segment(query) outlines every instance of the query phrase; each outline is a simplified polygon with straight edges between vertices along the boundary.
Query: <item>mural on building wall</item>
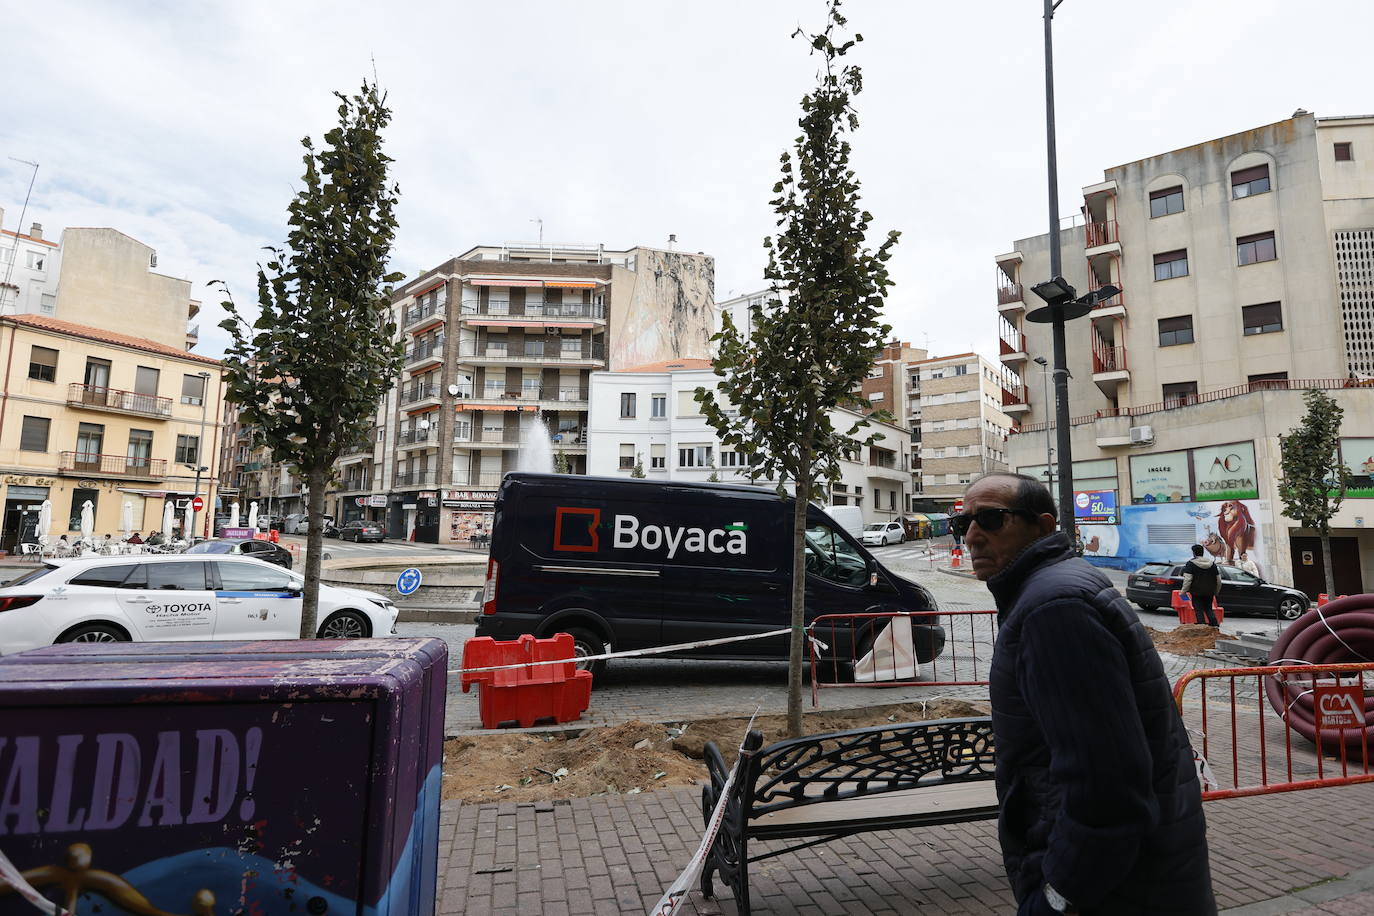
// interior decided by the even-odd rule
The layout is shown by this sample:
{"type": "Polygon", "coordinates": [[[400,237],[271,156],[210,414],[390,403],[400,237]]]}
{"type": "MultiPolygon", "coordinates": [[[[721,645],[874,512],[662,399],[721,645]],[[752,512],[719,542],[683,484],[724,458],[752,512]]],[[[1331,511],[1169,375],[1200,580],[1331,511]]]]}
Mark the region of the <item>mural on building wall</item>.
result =
{"type": "Polygon", "coordinates": [[[637,255],[634,290],[628,307],[612,319],[617,323],[612,332],[610,362],[612,368],[630,367],[677,358],[710,358],[709,340],[715,329],[714,260],[702,256],[639,248],[637,255]]]}
{"type": "Polygon", "coordinates": [[[1343,438],[1340,445],[1342,461],[1352,476],[1346,495],[1347,498],[1374,498],[1374,438],[1343,438]]]}
{"type": "Polygon", "coordinates": [[[1121,507],[1119,525],[1085,524],[1080,526],[1087,556],[1093,558],[1099,565],[1131,571],[1148,562],[1183,562],[1190,557],[1192,544],[1199,544],[1220,563],[1237,567],[1261,577],[1265,575],[1265,567],[1272,564],[1271,549],[1261,529],[1271,521],[1269,502],[1261,500],[1224,500],[1220,501],[1160,503],[1121,507]]]}

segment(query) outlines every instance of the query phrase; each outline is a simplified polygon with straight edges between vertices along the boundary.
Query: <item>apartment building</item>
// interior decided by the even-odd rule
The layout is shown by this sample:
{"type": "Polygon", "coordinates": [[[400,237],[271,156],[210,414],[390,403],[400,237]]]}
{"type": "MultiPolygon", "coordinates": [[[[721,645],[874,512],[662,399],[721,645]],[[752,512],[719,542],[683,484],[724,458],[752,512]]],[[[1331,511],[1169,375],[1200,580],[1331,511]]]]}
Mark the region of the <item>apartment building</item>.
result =
{"type": "MultiPolygon", "coordinates": [[[[1351,456],[1361,468],[1370,450],[1362,434],[1374,427],[1374,391],[1364,385],[1374,369],[1374,116],[1321,117],[1299,110],[1290,119],[1107,169],[1102,180],[1083,188],[1082,220],[1060,229],[1064,276],[1081,293],[1110,283],[1121,291],[1067,327],[1076,507],[1100,563],[1130,568],[1145,560],[1182,556],[1194,540],[1214,544],[1230,562],[1261,568],[1266,577],[1308,588],[1323,563],[1311,535],[1280,514],[1278,438],[1299,421],[1303,388],[1328,388],[1345,409],[1351,456]],[[1254,534],[1232,545],[1237,524],[1254,534]]],[[[1034,361],[1051,358],[1050,326],[1025,322],[1025,313],[1041,304],[1030,288],[1048,278],[1048,234],[1018,241],[997,260],[1001,360],[1009,372],[1002,408],[1019,424],[1008,444],[1009,464],[1045,476],[1052,419],[1034,361]]],[[[1374,580],[1374,540],[1363,530],[1374,489],[1359,487],[1338,518],[1333,554],[1346,577],[1341,591],[1374,580]]]]}
{"type": "MultiPolygon", "coordinates": [[[[0,348],[11,354],[0,400],[0,467],[3,471],[4,511],[0,524],[0,548],[13,553],[17,543],[31,541],[37,534],[77,536],[83,503],[92,502],[96,535],[119,534],[126,510],[135,531],[162,529],[165,505],[174,505],[179,525],[186,502],[199,494],[212,507],[216,497],[213,467],[206,459],[217,453],[221,391],[220,362],[153,340],[39,315],[0,316],[0,348]],[[46,533],[36,531],[39,508],[46,499],[52,506],[52,525],[46,533]]],[[[204,526],[208,514],[203,512],[197,523],[204,526]]]]}
{"type": "Polygon", "coordinates": [[[487,528],[502,474],[519,466],[547,468],[556,449],[573,473],[586,473],[590,373],[674,358],[707,356],[715,322],[713,290],[714,262],[710,256],[640,247],[615,251],[600,245],[510,243],[475,247],[424,273],[398,290],[392,304],[408,346],[403,374],[377,415],[378,438],[347,454],[340,463],[344,509],[366,510],[385,522],[392,535],[431,543],[461,541],[487,528]]]}
{"type": "Polygon", "coordinates": [[[28,232],[4,228],[5,209],[0,208],[0,314],[55,314],[57,278],[60,269],[61,251],[57,242],[44,238],[41,223],[32,223],[28,232]]]}
{"type": "Polygon", "coordinates": [[[908,381],[906,419],[912,432],[914,485],[913,508],[945,512],[978,475],[1006,468],[1006,442],[1012,424],[1001,405],[1004,375],[1002,368],[973,352],[908,361],[903,367],[908,381]]]}
{"type": "MultiPolygon", "coordinates": [[[[707,359],[684,359],[659,362],[618,371],[592,372],[590,387],[590,423],[587,458],[589,474],[627,477],[641,466],[647,479],[747,483],[748,456],[723,444],[701,414],[695,395],[697,388],[716,388],[717,378],[707,359]]],[[[871,430],[879,436],[873,445],[841,460],[841,477],[829,494],[817,494],[818,501],[862,507],[865,522],[884,521],[902,516],[909,503],[911,474],[907,458],[908,430],[896,424],[870,420],[871,430]]],[[[831,416],[836,427],[847,429],[862,414],[838,409],[831,416]]],[[[774,486],[764,480],[759,486],[774,486]]]]}

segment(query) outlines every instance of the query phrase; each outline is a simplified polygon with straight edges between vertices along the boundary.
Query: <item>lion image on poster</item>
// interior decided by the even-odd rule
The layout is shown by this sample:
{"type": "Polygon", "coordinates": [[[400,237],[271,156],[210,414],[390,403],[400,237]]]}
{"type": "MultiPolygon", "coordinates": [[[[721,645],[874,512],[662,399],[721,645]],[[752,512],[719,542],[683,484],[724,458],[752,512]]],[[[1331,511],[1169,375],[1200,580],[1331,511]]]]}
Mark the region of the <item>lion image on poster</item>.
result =
{"type": "Polygon", "coordinates": [[[1248,508],[1236,500],[1227,500],[1221,503],[1216,516],[1219,537],[1226,545],[1225,562],[1232,565],[1247,560],[1249,551],[1256,545],[1256,527],[1248,508]]]}

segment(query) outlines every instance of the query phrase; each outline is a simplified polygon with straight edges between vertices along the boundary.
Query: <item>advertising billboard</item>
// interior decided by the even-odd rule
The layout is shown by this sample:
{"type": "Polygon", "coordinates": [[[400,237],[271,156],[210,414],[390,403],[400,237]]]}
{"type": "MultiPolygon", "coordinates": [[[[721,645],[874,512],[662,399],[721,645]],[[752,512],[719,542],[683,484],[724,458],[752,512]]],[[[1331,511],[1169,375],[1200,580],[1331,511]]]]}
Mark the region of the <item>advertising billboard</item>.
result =
{"type": "Polygon", "coordinates": [[[1263,578],[1270,549],[1262,532],[1262,526],[1271,521],[1268,501],[1258,500],[1227,500],[1219,502],[1190,502],[1124,506],[1120,508],[1117,525],[1085,523],[1078,528],[1085,544],[1084,555],[1095,560],[1100,565],[1132,571],[1149,562],[1184,562],[1190,557],[1192,544],[1199,544],[1221,564],[1235,566],[1263,578]]]}
{"type": "Polygon", "coordinates": [[[1374,498],[1374,438],[1342,438],[1340,444],[1341,458],[1342,462],[1353,477],[1346,493],[1346,498],[1374,498]]]}
{"type": "Polygon", "coordinates": [[[1117,495],[1115,490],[1081,490],[1074,493],[1075,518],[1080,522],[1090,522],[1110,524],[1117,524],[1117,495]]]}
{"type": "Polygon", "coordinates": [[[1177,451],[1153,454],[1131,456],[1130,463],[1132,502],[1138,504],[1168,503],[1189,501],[1192,496],[1188,451],[1177,451]]]}
{"type": "Polygon", "coordinates": [[[1227,445],[1195,449],[1191,452],[1195,487],[1195,498],[1199,501],[1216,501],[1254,499],[1259,497],[1254,447],[1252,441],[1227,445]]]}

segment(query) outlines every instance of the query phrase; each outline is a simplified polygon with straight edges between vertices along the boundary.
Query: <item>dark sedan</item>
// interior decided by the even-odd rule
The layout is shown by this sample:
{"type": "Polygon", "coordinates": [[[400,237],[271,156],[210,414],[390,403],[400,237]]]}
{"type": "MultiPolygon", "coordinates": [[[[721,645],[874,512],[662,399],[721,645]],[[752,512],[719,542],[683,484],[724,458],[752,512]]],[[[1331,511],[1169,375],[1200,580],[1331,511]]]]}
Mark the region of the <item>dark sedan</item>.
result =
{"type": "Polygon", "coordinates": [[[241,555],[269,562],[289,570],[292,568],[292,553],[278,544],[265,540],[245,538],[218,538],[200,542],[187,549],[186,553],[224,554],[241,555]]]}
{"type": "MultiPolygon", "coordinates": [[[[1229,616],[1249,615],[1294,620],[1308,610],[1310,602],[1306,594],[1296,589],[1269,583],[1236,567],[1220,565],[1221,589],[1216,600],[1229,616]]],[[[1183,564],[1148,563],[1130,576],[1127,582],[1126,597],[1147,612],[1171,607],[1172,592],[1182,588],[1183,564]]]]}
{"type": "Polygon", "coordinates": [[[385,539],[385,530],[378,524],[370,521],[354,520],[346,523],[339,531],[339,539],[344,540],[352,540],[359,542],[369,541],[379,543],[385,539]]]}

